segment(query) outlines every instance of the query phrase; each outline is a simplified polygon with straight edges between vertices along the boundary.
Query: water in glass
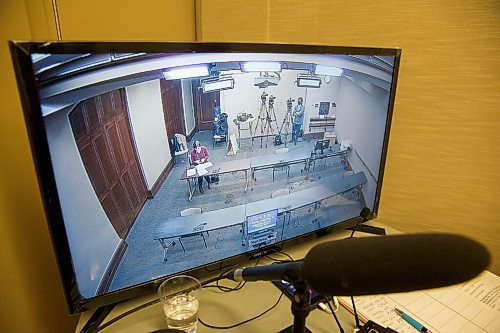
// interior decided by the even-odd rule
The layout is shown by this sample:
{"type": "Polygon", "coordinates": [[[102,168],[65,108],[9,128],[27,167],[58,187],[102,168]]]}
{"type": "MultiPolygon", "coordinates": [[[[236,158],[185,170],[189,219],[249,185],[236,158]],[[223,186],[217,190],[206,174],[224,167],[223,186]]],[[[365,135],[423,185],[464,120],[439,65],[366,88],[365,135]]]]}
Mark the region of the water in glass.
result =
{"type": "Polygon", "coordinates": [[[189,333],[196,333],[198,315],[199,303],[198,298],[185,294],[172,297],[168,302],[164,302],[163,305],[168,327],[174,329],[182,330],[189,333]]]}

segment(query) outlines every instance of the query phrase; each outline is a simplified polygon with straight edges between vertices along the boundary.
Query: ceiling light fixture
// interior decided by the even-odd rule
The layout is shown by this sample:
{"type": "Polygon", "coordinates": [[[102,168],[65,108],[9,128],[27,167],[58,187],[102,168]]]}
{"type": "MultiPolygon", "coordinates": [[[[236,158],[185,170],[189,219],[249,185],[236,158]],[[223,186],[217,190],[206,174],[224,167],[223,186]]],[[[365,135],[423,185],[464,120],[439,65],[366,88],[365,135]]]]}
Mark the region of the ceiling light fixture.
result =
{"type": "Polygon", "coordinates": [[[320,88],[322,82],[320,77],[308,75],[299,75],[297,78],[297,86],[300,87],[319,88],[320,88]]]}
{"type": "Polygon", "coordinates": [[[207,76],[209,75],[209,70],[207,65],[194,65],[190,66],[186,66],[169,68],[162,72],[166,80],[180,79],[187,78],[193,78],[207,76]]]}
{"type": "Polygon", "coordinates": [[[225,90],[234,88],[234,79],[231,77],[215,80],[202,82],[202,89],[203,93],[207,93],[209,92],[225,90]]]}
{"type": "Polygon", "coordinates": [[[281,72],[281,63],[279,62],[261,62],[257,61],[259,62],[245,62],[241,64],[241,67],[242,71],[249,72],[281,72]]]}
{"type": "Polygon", "coordinates": [[[342,75],[343,71],[341,68],[331,66],[321,65],[316,65],[315,69],[314,74],[319,75],[324,75],[337,77],[342,75]]]}

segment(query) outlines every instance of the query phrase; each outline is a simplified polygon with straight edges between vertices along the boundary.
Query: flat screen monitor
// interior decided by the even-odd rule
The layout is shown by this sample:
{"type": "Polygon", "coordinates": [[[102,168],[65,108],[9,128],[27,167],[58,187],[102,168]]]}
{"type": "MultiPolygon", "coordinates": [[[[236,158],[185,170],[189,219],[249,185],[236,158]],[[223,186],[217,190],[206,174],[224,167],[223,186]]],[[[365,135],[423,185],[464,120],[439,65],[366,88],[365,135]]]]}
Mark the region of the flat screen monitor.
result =
{"type": "Polygon", "coordinates": [[[271,211],[272,217],[267,223],[276,224],[272,239],[257,250],[308,241],[302,236],[344,229],[356,225],[361,208],[368,207],[374,219],[378,210],[400,59],[400,49],[229,43],[83,42],[79,43],[30,42],[11,42],[10,46],[40,188],[70,310],[79,312],[154,291],[164,278],[181,273],[202,276],[211,267],[244,260],[256,250],[242,243],[241,226],[246,222],[251,232],[258,232],[261,227],[255,213],[271,211]],[[328,159],[311,167],[311,157],[321,130],[307,125],[318,113],[317,105],[325,100],[336,101],[335,135],[339,141],[350,142],[349,150],[334,145],[328,159]],[[227,117],[227,136],[214,134],[214,110],[217,106],[227,117]],[[288,108],[287,101],[296,101],[303,98],[303,117],[291,118],[297,103],[288,108]],[[328,79],[315,71],[318,64],[342,74],[328,79]],[[299,86],[298,78],[311,77],[323,83],[316,86],[299,86]],[[254,120],[242,124],[237,115],[244,111],[254,120]],[[273,139],[278,134],[286,138],[280,147],[274,146],[273,139]],[[293,129],[299,138],[291,143],[293,129]]]}
{"type": "Polygon", "coordinates": [[[319,115],[326,116],[329,114],[330,106],[330,102],[320,102],[319,107],[319,115]]]}
{"type": "Polygon", "coordinates": [[[320,150],[322,152],[326,149],[328,149],[330,145],[330,140],[317,140],[315,144],[315,150],[320,150]]]}
{"type": "Polygon", "coordinates": [[[261,231],[276,227],[278,222],[278,209],[273,209],[273,210],[255,214],[247,217],[246,220],[246,229],[248,234],[252,234],[257,233],[261,231]]]}

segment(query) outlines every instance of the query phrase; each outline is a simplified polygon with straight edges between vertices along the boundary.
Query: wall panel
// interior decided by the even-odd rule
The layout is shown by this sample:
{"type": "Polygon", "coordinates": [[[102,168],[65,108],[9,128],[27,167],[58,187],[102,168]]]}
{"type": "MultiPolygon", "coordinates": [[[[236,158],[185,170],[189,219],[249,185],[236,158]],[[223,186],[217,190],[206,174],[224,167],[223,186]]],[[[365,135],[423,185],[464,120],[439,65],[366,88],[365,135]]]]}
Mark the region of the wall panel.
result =
{"type": "Polygon", "coordinates": [[[155,0],[143,2],[139,1],[122,1],[114,0],[110,1],[90,0],[85,1],[63,0],[56,0],[59,18],[62,40],[156,40],[191,41],[195,39],[194,1],[178,0],[155,0]]]}
{"type": "Polygon", "coordinates": [[[390,146],[379,214],[380,221],[407,232],[432,231],[453,231],[469,235],[484,242],[494,254],[491,270],[500,275],[500,222],[494,208],[500,194],[500,100],[497,95],[500,89],[500,3],[496,1],[409,1],[383,0],[371,4],[365,1],[336,1],[312,0],[307,2],[278,0],[234,1],[229,5],[223,0],[200,1],[198,19],[201,24],[201,38],[206,41],[250,41],[386,47],[399,47],[403,50],[390,146]]]}
{"type": "Polygon", "coordinates": [[[194,2],[181,0],[144,2],[124,1],[112,1],[26,0],[22,1],[2,1],[0,13],[0,67],[2,71],[0,78],[1,85],[0,94],[2,102],[0,116],[0,153],[2,157],[0,168],[0,260],[3,274],[0,280],[2,299],[0,303],[1,313],[0,332],[72,332],[78,318],[67,315],[67,310],[45,219],[36,178],[8,47],[7,40],[58,40],[56,17],[53,5],[57,6],[62,40],[195,40],[194,11],[194,2]]]}
{"type": "Polygon", "coordinates": [[[0,18],[0,80],[1,84],[0,95],[2,102],[0,109],[0,185],[0,261],[2,268],[0,279],[0,332],[70,332],[76,325],[77,317],[70,317],[67,313],[62,288],[43,210],[32,160],[19,97],[7,42],[9,40],[28,40],[32,38],[50,38],[43,30],[33,35],[32,30],[36,25],[31,24],[25,2],[21,1],[5,1],[1,3],[0,18]]]}

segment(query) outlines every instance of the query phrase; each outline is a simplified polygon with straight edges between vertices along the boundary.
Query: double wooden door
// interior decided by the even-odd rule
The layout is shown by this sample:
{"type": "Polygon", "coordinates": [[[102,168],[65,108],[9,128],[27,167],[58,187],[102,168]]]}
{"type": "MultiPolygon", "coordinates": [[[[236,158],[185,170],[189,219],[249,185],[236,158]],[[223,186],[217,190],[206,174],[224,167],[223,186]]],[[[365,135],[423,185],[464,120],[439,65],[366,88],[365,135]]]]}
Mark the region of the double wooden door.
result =
{"type": "Polygon", "coordinates": [[[81,158],[98,199],[110,221],[120,238],[124,239],[128,233],[147,197],[147,191],[145,182],[130,133],[130,125],[124,99],[124,90],[120,89],[88,99],[78,104],[69,116],[73,132],[81,158]]]}

